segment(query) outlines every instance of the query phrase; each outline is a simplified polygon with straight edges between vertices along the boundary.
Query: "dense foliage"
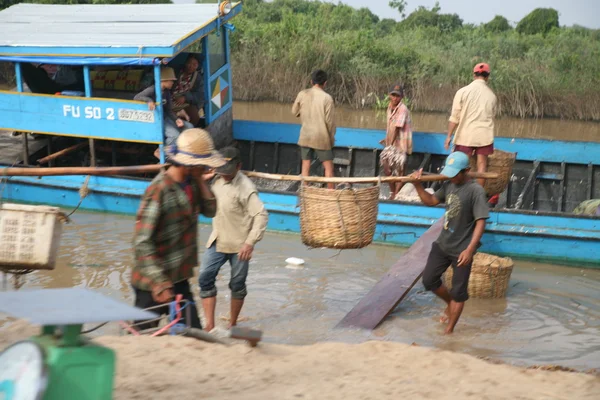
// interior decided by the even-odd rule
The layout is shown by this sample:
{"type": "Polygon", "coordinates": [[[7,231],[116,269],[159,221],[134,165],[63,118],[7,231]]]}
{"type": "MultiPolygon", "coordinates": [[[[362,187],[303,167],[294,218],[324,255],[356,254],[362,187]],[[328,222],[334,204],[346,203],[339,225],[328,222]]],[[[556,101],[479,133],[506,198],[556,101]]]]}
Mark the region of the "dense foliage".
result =
{"type": "MultiPolygon", "coordinates": [[[[301,0],[245,0],[243,13],[235,19],[236,32],[231,35],[235,95],[238,99],[292,101],[297,91],[307,85],[310,71],[318,67],[326,69],[330,74],[329,90],[338,102],[362,106],[376,103],[377,95],[382,96],[390,84],[397,81],[404,83],[414,109],[448,112],[455,90],[470,81],[473,64],[482,61],[490,63],[492,70],[491,86],[499,96],[502,113],[517,116],[555,116],[578,119],[600,119],[600,31],[577,27],[546,29],[534,34],[513,29],[504,17],[498,16],[488,23],[480,26],[466,25],[456,14],[443,14],[438,5],[430,9],[421,7],[399,22],[392,19],[381,19],[365,8],[357,9],[344,5],[301,0]]],[[[538,21],[538,9],[523,19],[538,21]]],[[[390,8],[390,17],[395,18],[399,11],[390,8]]]]}

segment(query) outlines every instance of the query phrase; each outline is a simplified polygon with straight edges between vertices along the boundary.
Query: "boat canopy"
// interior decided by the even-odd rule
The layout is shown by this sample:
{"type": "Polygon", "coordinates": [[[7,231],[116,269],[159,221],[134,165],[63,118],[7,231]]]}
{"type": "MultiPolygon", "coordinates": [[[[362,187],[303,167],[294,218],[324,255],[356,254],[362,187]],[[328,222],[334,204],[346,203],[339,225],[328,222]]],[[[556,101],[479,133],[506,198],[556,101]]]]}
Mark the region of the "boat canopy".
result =
{"type": "Polygon", "coordinates": [[[176,5],[171,4],[123,5],[63,5],[17,4],[0,12],[0,61],[90,65],[130,65],[134,64],[149,65],[157,63],[163,58],[172,58],[218,28],[241,11],[241,2],[233,4],[230,13],[219,17],[218,4],[198,4],[176,5]]]}

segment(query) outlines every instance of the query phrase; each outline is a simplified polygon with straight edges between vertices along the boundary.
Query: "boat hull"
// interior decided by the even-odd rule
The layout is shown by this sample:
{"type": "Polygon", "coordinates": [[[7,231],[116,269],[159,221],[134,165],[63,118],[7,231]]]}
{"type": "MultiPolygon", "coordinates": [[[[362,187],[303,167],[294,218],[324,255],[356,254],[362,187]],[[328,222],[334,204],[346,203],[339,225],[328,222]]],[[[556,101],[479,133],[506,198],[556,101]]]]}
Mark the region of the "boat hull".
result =
{"type": "MultiPolygon", "coordinates": [[[[600,218],[526,211],[491,211],[480,250],[499,255],[574,266],[600,268],[600,218]]],[[[378,220],[374,242],[408,247],[445,213],[443,207],[427,207],[420,204],[381,201],[379,207],[378,220]]],[[[4,201],[54,205],[66,208],[75,208],[80,202],[79,190],[85,181],[85,176],[62,176],[58,177],[26,177],[12,178],[5,183],[2,195],[4,201]]],[[[85,210],[135,215],[139,204],[140,198],[150,181],[144,179],[111,177],[91,177],[88,184],[89,193],[81,202],[80,209],[85,210]]],[[[269,212],[268,230],[300,233],[298,198],[294,193],[261,192],[260,196],[269,212]]],[[[207,219],[201,217],[199,223],[210,223],[207,219]]]]}

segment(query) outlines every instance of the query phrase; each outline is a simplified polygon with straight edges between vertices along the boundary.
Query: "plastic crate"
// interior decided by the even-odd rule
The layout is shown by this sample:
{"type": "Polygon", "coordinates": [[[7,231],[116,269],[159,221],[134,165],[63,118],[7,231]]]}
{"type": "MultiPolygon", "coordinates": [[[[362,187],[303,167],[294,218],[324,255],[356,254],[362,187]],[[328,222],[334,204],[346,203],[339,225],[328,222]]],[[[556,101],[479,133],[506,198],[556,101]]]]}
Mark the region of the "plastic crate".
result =
{"type": "Polygon", "coordinates": [[[24,205],[5,203],[0,206],[0,268],[9,269],[54,269],[62,228],[61,218],[62,214],[58,207],[24,205]]]}

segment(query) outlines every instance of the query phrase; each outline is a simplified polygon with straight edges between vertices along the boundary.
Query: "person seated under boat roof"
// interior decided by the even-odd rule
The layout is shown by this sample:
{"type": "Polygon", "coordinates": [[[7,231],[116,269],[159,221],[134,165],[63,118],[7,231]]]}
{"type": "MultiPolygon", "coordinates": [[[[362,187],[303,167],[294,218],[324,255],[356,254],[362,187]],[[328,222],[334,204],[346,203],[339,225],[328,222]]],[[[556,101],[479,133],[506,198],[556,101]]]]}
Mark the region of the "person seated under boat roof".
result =
{"type": "Polygon", "coordinates": [[[199,70],[200,63],[194,54],[190,54],[183,65],[178,71],[177,76],[177,80],[172,90],[173,101],[174,105],[174,112],[184,110],[190,118],[190,122],[195,126],[199,126],[200,122],[200,111],[203,109],[205,100],[204,95],[204,89],[202,73],[199,70]]]}
{"type": "MultiPolygon", "coordinates": [[[[160,80],[160,85],[162,96],[164,123],[164,130],[165,144],[170,147],[175,141],[179,135],[181,129],[189,129],[194,126],[189,122],[190,118],[184,110],[177,112],[174,111],[171,91],[177,79],[173,68],[167,67],[161,68],[160,80]]],[[[156,107],[156,94],[155,85],[151,85],[135,96],[133,100],[146,102],[150,111],[154,111],[156,107]]],[[[158,148],[154,154],[159,159],[158,148]]]]}

